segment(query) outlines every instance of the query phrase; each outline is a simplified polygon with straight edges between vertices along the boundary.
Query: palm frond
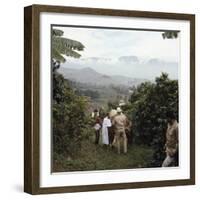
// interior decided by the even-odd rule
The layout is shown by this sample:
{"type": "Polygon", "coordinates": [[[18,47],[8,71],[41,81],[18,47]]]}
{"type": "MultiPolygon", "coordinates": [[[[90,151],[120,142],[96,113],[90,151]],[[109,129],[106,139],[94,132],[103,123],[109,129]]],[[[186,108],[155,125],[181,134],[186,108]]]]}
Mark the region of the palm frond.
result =
{"type": "Polygon", "coordinates": [[[64,32],[62,30],[56,29],[52,29],[52,35],[55,36],[62,36],[64,32]]]}
{"type": "Polygon", "coordinates": [[[66,61],[64,57],[55,49],[57,48],[52,48],[52,58],[63,63],[66,61]]]}
{"type": "Polygon", "coordinates": [[[53,45],[57,45],[62,46],[66,48],[75,50],[82,51],[84,49],[84,45],[81,45],[83,44],[77,41],[62,37],[53,37],[52,40],[53,45]]]}
{"type": "Polygon", "coordinates": [[[76,51],[83,51],[85,47],[84,46],[82,43],[75,40],[72,40],[67,38],[61,37],[63,35],[63,31],[57,29],[53,29],[52,32],[52,58],[57,60],[61,62],[65,62],[65,57],[64,59],[63,55],[76,58],[80,58],[82,56],[76,51]]]}
{"type": "Polygon", "coordinates": [[[74,50],[82,51],[84,48],[84,47],[80,42],[73,40],[61,37],[53,37],[52,40],[52,44],[53,50],[54,48],[56,52],[60,52],[59,53],[70,57],[79,58],[82,56],[74,50]]]}

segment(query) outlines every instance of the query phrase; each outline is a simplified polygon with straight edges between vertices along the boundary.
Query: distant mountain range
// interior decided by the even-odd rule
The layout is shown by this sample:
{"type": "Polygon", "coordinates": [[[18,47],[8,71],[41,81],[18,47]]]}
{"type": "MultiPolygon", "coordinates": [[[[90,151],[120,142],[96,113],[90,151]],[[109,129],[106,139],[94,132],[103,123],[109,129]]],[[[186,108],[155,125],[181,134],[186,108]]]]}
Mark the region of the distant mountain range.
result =
{"type": "Polygon", "coordinates": [[[110,76],[96,72],[95,70],[89,67],[84,68],[80,69],[76,69],[61,67],[59,70],[59,71],[65,78],[73,81],[95,85],[107,86],[111,85],[122,86],[130,87],[134,85],[137,85],[145,81],[147,81],[147,79],[143,79],[127,77],[126,76],[114,75],[110,76]]]}
{"type": "MultiPolygon", "coordinates": [[[[118,75],[123,76],[123,81],[125,76],[128,81],[133,81],[134,78],[137,83],[137,79],[142,79],[155,80],[155,76],[156,77],[160,76],[162,72],[168,73],[170,78],[173,79],[177,79],[178,77],[178,68],[179,64],[176,62],[166,61],[162,59],[154,58],[149,59],[143,58],[138,57],[134,55],[130,55],[132,56],[123,56],[114,58],[104,57],[89,57],[77,59],[72,58],[68,58],[66,62],[61,65],[61,67],[73,69],[79,69],[90,68],[101,74],[101,76],[105,73],[111,77],[115,80],[117,78],[112,76],[114,75],[118,75]]],[[[105,83],[109,82],[107,79],[105,83]]]]}

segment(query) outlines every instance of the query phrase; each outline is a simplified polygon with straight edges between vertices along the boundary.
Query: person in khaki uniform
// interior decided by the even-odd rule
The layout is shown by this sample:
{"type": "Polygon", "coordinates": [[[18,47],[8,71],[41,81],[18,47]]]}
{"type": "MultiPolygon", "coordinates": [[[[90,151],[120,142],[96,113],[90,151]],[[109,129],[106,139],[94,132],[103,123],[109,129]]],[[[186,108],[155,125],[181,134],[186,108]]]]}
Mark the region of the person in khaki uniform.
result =
{"type": "Polygon", "coordinates": [[[175,117],[174,113],[171,113],[171,112],[167,114],[168,121],[168,125],[166,133],[166,143],[165,145],[166,157],[162,164],[162,167],[166,167],[179,165],[178,164],[178,123],[175,117]]]}
{"type": "Polygon", "coordinates": [[[122,111],[120,107],[117,108],[117,113],[115,117],[114,117],[112,121],[112,125],[114,126],[115,133],[113,142],[113,146],[116,142],[118,152],[120,155],[120,145],[121,147],[120,142],[122,138],[123,144],[123,152],[126,153],[127,153],[127,137],[125,132],[125,128],[127,123],[127,119],[125,115],[121,113],[123,112],[122,111]]]}

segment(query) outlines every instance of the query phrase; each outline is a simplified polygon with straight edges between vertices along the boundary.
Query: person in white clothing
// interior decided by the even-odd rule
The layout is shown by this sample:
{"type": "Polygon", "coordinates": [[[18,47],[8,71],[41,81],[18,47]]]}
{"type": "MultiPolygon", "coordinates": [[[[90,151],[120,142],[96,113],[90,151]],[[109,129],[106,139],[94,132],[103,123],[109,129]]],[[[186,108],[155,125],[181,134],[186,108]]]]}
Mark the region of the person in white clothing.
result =
{"type": "Polygon", "coordinates": [[[110,121],[109,115],[108,113],[104,119],[103,118],[102,131],[102,144],[109,145],[109,138],[108,133],[109,135],[108,131],[108,128],[112,126],[111,119],[110,121]]]}

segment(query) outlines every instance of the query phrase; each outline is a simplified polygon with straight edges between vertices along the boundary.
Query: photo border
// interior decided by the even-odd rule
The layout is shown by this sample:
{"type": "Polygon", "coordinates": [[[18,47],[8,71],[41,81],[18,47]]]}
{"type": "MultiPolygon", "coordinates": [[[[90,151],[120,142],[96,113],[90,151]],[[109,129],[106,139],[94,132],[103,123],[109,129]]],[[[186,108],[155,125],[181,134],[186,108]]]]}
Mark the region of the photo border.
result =
{"type": "Polygon", "coordinates": [[[55,193],[72,192],[95,191],[102,190],[125,189],[136,188],[159,187],[166,186],[187,185],[191,185],[195,184],[195,15],[189,14],[168,13],[143,11],[119,10],[92,8],[70,7],[42,5],[33,5],[24,8],[24,191],[31,194],[40,194],[55,193]],[[110,16],[137,17],[144,18],[185,20],[190,22],[190,178],[190,179],[141,182],[123,183],[102,184],[94,185],[66,186],[62,187],[40,187],[40,146],[39,148],[40,140],[40,134],[39,130],[40,124],[40,66],[40,54],[39,50],[40,42],[40,12],[82,14],[93,15],[110,16]]]}

